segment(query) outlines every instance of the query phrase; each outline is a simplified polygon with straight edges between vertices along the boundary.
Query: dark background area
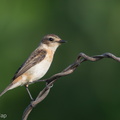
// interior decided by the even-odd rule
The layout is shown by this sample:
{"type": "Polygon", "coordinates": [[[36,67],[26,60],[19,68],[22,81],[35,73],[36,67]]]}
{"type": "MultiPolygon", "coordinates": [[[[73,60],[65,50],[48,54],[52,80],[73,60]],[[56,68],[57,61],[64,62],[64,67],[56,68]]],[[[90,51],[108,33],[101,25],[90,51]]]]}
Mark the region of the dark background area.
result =
{"type": "MultiPolygon", "coordinates": [[[[59,47],[55,55],[54,60],[51,67],[48,72],[43,78],[47,78],[56,73],[61,71],[70,64],[73,63],[79,53],[83,52],[90,56],[97,55],[107,52],[111,52],[117,56],[120,56],[120,50],[119,52],[120,44],[120,1],[118,0],[48,0],[28,0],[16,0],[1,0],[0,3],[0,91],[2,91],[9,83],[15,72],[18,68],[38,45],[41,39],[44,35],[53,33],[56,34],[69,43],[63,45],[59,47]]],[[[35,108],[30,115],[28,120],[39,120],[37,119],[46,120],[92,120],[120,120],[120,72],[120,63],[110,59],[104,59],[97,62],[86,62],[81,65],[74,73],[68,76],[60,78],[55,84],[47,98],[43,101],[35,108]]],[[[0,114],[7,114],[7,120],[21,120],[22,113],[30,101],[29,97],[24,87],[19,87],[8,92],[0,98],[0,114]]],[[[38,84],[30,85],[30,89],[34,97],[35,98],[38,93],[44,87],[45,83],[36,83],[38,84]]]]}

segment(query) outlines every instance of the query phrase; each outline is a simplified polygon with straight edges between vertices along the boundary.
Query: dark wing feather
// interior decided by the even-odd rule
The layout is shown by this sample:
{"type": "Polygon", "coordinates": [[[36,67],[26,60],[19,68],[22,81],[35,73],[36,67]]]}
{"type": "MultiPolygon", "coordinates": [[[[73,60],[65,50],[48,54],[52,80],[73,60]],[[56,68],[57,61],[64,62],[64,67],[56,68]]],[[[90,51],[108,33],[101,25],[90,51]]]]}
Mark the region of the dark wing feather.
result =
{"type": "Polygon", "coordinates": [[[15,79],[24,73],[29,69],[38,63],[42,61],[45,57],[47,52],[45,50],[41,49],[42,50],[36,49],[25,62],[23,65],[22,63],[22,65],[17,71],[12,79],[13,81],[15,79]]]}

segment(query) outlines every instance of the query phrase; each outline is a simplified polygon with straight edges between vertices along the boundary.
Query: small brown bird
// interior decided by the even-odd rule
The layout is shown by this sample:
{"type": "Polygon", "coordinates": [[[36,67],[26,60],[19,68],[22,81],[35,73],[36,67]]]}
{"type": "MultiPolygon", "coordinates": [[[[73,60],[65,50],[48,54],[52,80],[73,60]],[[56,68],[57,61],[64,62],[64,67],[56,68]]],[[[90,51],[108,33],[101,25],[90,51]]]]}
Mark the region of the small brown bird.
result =
{"type": "Polygon", "coordinates": [[[33,83],[31,82],[36,81],[40,79],[45,75],[49,68],[52,62],[54,55],[55,52],[58,47],[61,43],[65,43],[65,41],[60,39],[57,35],[51,34],[44,36],[40,44],[32,53],[29,57],[22,65],[15,74],[12,80],[13,80],[11,84],[8,85],[5,89],[0,95],[1,96],[9,90],[10,90],[19,86],[21,86],[25,85],[28,93],[29,94],[31,99],[33,100],[33,99],[28,88],[29,83],[33,83]]]}

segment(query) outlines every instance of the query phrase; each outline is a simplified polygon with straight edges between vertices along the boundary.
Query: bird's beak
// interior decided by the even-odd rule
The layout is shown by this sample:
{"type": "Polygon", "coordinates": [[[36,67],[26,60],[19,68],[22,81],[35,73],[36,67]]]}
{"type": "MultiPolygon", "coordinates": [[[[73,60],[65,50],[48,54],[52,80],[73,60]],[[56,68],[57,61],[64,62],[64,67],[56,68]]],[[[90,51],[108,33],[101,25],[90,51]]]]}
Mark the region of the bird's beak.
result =
{"type": "Polygon", "coordinates": [[[56,42],[60,43],[66,43],[68,41],[62,40],[56,42]]]}

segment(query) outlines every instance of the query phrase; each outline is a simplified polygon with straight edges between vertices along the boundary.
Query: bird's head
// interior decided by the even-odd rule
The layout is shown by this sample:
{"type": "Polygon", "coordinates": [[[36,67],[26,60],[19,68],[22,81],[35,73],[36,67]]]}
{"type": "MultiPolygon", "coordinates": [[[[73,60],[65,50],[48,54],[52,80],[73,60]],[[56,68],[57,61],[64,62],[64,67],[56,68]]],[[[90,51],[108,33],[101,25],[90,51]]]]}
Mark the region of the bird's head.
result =
{"type": "Polygon", "coordinates": [[[54,48],[55,47],[56,48],[63,43],[65,43],[67,42],[63,40],[56,35],[54,34],[49,34],[45,36],[44,36],[41,42],[42,42],[42,44],[46,45],[48,47],[53,47],[54,48]]]}

